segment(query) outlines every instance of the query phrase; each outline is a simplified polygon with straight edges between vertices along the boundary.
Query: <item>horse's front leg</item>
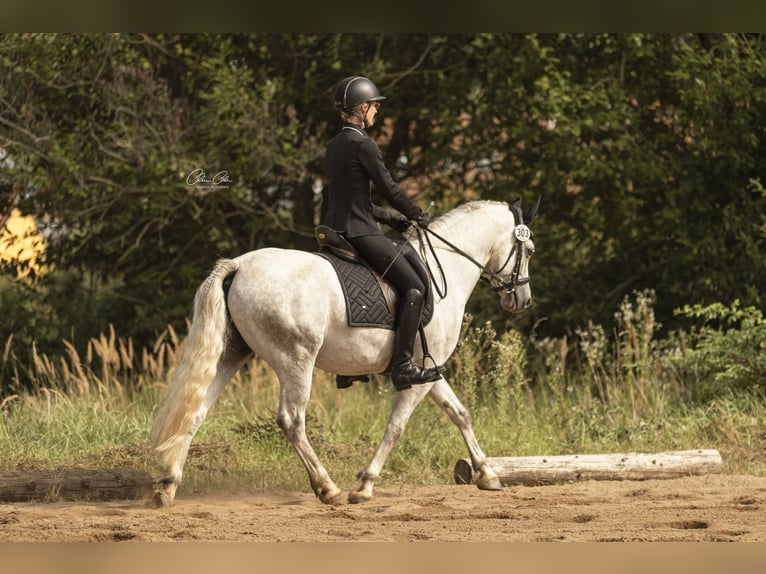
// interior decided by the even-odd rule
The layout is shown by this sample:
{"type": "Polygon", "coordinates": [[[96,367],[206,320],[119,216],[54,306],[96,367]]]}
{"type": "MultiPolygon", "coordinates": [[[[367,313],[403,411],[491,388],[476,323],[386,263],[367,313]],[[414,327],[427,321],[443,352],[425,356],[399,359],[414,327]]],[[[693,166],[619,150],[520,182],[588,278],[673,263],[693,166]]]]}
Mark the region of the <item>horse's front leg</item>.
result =
{"type": "Polygon", "coordinates": [[[478,488],[484,490],[502,490],[502,486],[498,476],[489,464],[486,456],[479,445],[474,433],[470,413],[458,398],[446,380],[442,379],[435,383],[430,391],[430,396],[448,415],[453,422],[459,429],[468,448],[473,469],[477,474],[475,482],[478,488]]]}
{"type": "Polygon", "coordinates": [[[405,391],[398,392],[382,439],[373,457],[364,469],[358,474],[361,484],[358,490],[349,494],[348,499],[349,503],[360,503],[368,501],[372,498],[374,483],[381,471],[394,445],[404,430],[415,408],[427,394],[432,384],[416,385],[405,391]]]}

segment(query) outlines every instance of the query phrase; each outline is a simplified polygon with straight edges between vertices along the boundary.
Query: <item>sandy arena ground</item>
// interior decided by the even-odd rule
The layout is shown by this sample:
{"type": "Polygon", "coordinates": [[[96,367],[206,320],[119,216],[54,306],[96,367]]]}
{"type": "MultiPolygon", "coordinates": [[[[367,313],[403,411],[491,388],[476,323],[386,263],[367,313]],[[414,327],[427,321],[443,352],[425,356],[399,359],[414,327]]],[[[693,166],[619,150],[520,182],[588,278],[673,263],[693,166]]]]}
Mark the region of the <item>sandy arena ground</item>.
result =
{"type": "Polygon", "coordinates": [[[173,507],[166,509],[148,508],[145,500],[90,503],[76,502],[0,504],[0,542],[202,541],[305,542],[345,541],[437,542],[642,541],[766,541],[766,477],[710,475],[677,479],[638,481],[590,481],[561,485],[507,487],[498,492],[479,491],[476,487],[451,485],[396,489],[380,487],[372,501],[361,505],[324,506],[312,494],[300,492],[266,492],[254,494],[185,495],[182,488],[173,507]]]}

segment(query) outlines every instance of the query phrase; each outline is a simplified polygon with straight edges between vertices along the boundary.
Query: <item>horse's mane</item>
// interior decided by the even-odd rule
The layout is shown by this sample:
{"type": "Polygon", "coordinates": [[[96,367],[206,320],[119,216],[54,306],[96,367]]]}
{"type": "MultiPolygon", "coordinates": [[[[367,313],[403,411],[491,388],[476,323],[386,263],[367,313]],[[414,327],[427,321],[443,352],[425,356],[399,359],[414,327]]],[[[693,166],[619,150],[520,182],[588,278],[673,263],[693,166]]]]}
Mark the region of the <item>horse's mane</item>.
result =
{"type": "Polygon", "coordinates": [[[508,209],[508,204],[504,202],[488,200],[481,200],[477,201],[472,201],[458,206],[435,219],[433,223],[439,228],[450,226],[467,215],[475,211],[483,209],[489,206],[502,206],[508,209]]]}

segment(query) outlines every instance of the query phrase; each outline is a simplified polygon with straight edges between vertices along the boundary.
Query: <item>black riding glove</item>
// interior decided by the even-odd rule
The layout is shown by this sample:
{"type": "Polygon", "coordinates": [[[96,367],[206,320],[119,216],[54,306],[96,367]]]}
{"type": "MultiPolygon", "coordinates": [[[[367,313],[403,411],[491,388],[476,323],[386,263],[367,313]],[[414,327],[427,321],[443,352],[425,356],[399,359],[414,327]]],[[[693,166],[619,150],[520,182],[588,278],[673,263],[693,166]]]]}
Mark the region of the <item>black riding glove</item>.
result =
{"type": "Polygon", "coordinates": [[[409,228],[411,224],[407,218],[403,216],[394,216],[390,222],[390,226],[396,230],[401,233],[405,233],[409,228]]]}
{"type": "Polygon", "coordinates": [[[417,223],[419,227],[423,229],[427,229],[430,221],[430,217],[428,213],[427,212],[423,212],[417,219],[417,223]]]}

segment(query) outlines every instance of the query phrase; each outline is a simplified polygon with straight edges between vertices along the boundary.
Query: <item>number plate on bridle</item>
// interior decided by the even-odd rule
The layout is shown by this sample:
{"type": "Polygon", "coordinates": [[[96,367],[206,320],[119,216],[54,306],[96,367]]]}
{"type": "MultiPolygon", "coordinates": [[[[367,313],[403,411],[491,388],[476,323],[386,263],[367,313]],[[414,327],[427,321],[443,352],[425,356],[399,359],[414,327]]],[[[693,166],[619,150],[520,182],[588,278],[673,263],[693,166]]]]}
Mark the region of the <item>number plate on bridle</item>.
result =
{"type": "Polygon", "coordinates": [[[527,226],[523,224],[520,224],[515,227],[514,233],[518,241],[524,242],[531,238],[531,231],[527,226]]]}

